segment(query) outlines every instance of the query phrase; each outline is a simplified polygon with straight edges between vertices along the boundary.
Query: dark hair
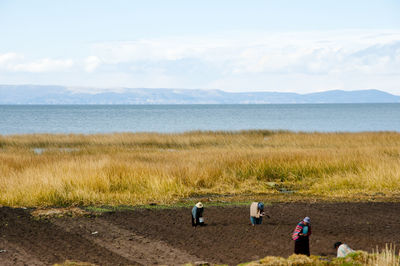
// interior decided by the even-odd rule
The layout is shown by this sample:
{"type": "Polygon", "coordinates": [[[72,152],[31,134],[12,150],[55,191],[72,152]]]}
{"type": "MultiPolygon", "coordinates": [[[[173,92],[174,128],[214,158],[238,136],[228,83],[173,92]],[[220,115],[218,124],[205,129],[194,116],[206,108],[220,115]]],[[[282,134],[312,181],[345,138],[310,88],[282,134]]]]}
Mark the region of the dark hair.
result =
{"type": "Polygon", "coordinates": [[[342,242],[336,242],[334,245],[334,247],[335,249],[339,247],[341,244],[342,246],[342,242]]]}

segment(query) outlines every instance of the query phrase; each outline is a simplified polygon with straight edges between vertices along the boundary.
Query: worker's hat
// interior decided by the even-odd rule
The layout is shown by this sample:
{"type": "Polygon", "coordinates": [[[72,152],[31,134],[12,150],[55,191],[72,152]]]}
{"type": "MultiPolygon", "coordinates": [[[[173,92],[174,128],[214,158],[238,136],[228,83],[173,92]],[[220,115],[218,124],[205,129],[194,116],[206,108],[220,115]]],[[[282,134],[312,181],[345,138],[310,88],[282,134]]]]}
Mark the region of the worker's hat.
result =
{"type": "Polygon", "coordinates": [[[195,206],[198,208],[203,208],[203,204],[200,202],[198,202],[198,204],[197,202],[195,206]]]}

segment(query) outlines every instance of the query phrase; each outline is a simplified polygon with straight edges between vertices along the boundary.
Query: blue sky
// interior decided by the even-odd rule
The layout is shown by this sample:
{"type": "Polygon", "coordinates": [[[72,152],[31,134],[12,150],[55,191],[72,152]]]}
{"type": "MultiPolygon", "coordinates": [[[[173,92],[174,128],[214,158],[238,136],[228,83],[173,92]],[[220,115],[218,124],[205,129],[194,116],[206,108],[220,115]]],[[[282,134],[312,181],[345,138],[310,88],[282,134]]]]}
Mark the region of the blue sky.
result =
{"type": "Polygon", "coordinates": [[[228,91],[289,91],[302,93],[335,89],[351,90],[366,89],[379,89],[400,95],[400,1],[355,1],[314,1],[234,1],[183,1],[150,0],[142,1],[73,1],[35,1],[1,0],[0,5],[0,84],[52,84],[83,88],[94,91],[107,88],[131,87],[184,88],[220,89],[228,91]]]}

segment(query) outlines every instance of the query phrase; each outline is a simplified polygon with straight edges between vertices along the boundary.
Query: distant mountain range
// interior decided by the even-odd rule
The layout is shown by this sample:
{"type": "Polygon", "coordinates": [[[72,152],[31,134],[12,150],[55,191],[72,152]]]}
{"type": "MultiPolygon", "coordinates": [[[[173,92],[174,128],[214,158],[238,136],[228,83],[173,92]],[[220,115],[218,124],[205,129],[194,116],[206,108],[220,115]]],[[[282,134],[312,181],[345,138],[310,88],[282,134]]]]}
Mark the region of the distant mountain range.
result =
{"type": "Polygon", "coordinates": [[[219,90],[200,90],[178,89],[154,89],[140,88],[132,89],[128,88],[119,90],[119,92],[107,92],[91,93],[75,92],[76,90],[61,86],[19,85],[0,85],[0,104],[266,104],[289,103],[293,104],[300,103],[400,103],[400,97],[392,94],[377,90],[368,90],[350,91],[334,90],[316,93],[303,94],[274,92],[240,92],[236,93],[219,90]]]}

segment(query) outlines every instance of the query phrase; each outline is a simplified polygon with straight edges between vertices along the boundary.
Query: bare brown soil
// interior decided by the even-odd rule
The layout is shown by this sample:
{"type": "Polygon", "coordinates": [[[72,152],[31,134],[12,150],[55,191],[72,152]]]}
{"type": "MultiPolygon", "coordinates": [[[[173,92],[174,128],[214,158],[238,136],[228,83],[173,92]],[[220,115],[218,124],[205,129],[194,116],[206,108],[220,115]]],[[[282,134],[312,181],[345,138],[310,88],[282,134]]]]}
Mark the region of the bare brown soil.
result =
{"type": "Polygon", "coordinates": [[[164,209],[138,209],[134,211],[113,212],[90,216],[53,218],[36,218],[30,215],[32,210],[14,209],[6,207],[0,208],[0,248],[7,251],[0,253],[0,265],[49,265],[67,260],[88,262],[101,265],[142,265],[165,264],[172,265],[198,261],[233,264],[259,259],[268,255],[279,256],[288,256],[292,254],[293,244],[290,235],[298,221],[305,216],[310,216],[312,221],[311,253],[316,255],[335,256],[335,251],[332,247],[335,241],[345,242],[355,249],[371,251],[377,247],[384,247],[386,243],[400,244],[400,203],[369,203],[281,203],[267,206],[266,211],[272,218],[264,220],[262,226],[250,227],[248,207],[206,207],[204,215],[208,226],[193,229],[190,222],[190,208],[164,209]]]}

